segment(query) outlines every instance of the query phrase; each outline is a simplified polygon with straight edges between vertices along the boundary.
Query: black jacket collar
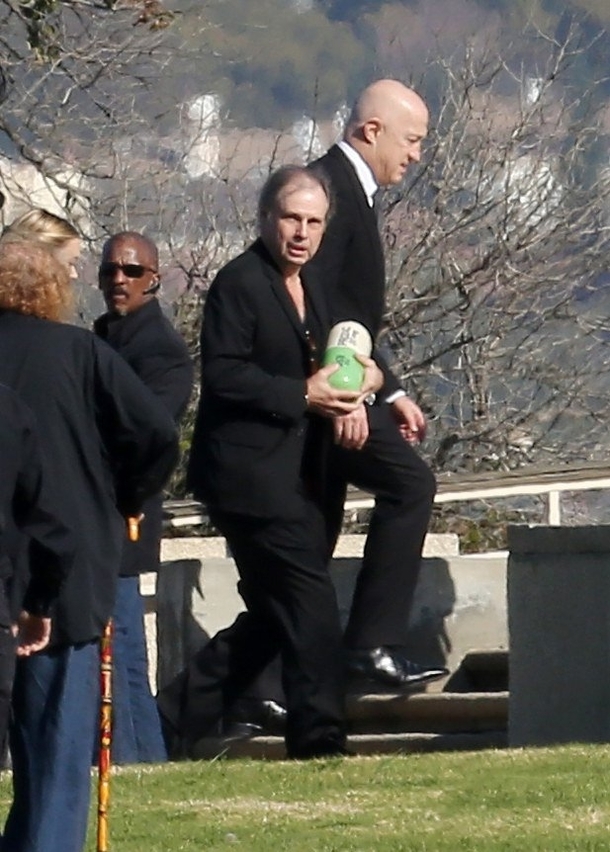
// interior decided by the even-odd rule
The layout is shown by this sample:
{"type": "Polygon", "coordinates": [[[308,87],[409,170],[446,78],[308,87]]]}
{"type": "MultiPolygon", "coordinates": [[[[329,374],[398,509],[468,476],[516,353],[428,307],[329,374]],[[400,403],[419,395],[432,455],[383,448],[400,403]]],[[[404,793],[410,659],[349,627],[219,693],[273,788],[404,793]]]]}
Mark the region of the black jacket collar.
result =
{"type": "Polygon", "coordinates": [[[137,333],[139,329],[150,322],[158,320],[163,314],[157,298],[152,298],[136,310],[122,316],[109,312],[105,313],[94,321],[94,330],[96,334],[113,345],[121,340],[124,335],[131,337],[137,333]]]}
{"type": "MultiPolygon", "coordinates": [[[[270,283],[273,292],[278,299],[291,323],[301,338],[305,341],[305,328],[289,295],[282,276],[273,258],[260,238],[249,249],[259,257],[263,269],[270,283]]],[[[328,327],[328,310],[319,280],[312,267],[308,263],[301,269],[301,280],[306,296],[308,310],[315,312],[317,324],[322,327],[328,327]]]]}

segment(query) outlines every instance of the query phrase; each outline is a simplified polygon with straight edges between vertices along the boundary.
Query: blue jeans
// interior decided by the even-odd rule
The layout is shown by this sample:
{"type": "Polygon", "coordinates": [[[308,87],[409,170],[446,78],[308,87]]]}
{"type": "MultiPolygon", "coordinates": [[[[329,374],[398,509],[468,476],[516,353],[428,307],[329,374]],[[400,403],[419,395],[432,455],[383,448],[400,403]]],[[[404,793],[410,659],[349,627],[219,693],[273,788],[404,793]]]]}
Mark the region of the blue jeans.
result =
{"type": "Polygon", "coordinates": [[[13,720],[10,733],[10,742],[13,764],[13,802],[8,816],[1,848],[6,852],[82,852],[86,838],[91,785],[90,766],[91,744],[98,726],[99,700],[99,650],[97,641],[83,645],[63,647],[18,660],[13,691],[13,720]]]}
{"type": "Polygon", "coordinates": [[[113,727],[111,757],[113,763],[118,764],[150,762],[162,762],[167,760],[167,753],[162,734],[158,710],[149,686],[147,653],[145,636],[143,599],[139,591],[139,577],[119,577],[113,623],[113,727]]]}

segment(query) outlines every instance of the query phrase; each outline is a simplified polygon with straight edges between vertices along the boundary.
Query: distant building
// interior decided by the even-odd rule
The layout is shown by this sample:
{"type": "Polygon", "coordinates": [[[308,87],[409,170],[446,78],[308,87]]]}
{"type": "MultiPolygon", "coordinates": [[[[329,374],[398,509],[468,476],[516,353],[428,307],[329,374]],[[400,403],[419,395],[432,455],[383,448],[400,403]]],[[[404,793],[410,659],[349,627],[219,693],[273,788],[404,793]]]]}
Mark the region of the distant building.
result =
{"type": "Polygon", "coordinates": [[[193,180],[205,176],[213,177],[217,175],[219,162],[220,101],[217,95],[210,93],[195,97],[186,107],[182,129],[184,138],[184,166],[187,173],[193,180]]]}
{"type": "Polygon", "coordinates": [[[198,96],[183,105],[180,133],[159,141],[166,152],[174,152],[175,159],[182,162],[184,170],[190,179],[210,178],[230,181],[246,177],[255,180],[264,179],[270,170],[282,164],[293,162],[304,163],[322,155],[341,133],[346,114],[345,107],[338,110],[333,120],[320,123],[305,115],[295,121],[289,130],[276,130],[253,127],[245,129],[233,127],[222,119],[220,97],[213,93],[207,93],[198,96]]]}
{"type": "Polygon", "coordinates": [[[303,116],[292,124],[291,135],[299,147],[305,160],[311,160],[320,157],[325,151],[325,147],[321,141],[320,136],[319,127],[315,120],[307,116],[303,116]]]}

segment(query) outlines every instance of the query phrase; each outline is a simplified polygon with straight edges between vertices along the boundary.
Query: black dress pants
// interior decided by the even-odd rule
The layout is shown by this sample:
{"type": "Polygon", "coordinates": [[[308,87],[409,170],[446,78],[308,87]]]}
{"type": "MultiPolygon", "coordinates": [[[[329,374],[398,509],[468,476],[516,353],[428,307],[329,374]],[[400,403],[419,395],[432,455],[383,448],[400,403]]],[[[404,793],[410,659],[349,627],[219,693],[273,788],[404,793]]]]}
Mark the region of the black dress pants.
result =
{"type": "Polygon", "coordinates": [[[343,746],[345,741],[344,699],[341,631],[336,596],[328,571],[323,517],[311,502],[304,500],[302,516],[293,520],[265,520],[211,511],[211,519],[229,543],[240,577],[239,590],[247,608],[232,625],[214,636],[191,661],[182,676],[159,695],[160,709],[188,743],[193,743],[212,730],[238,697],[279,652],[282,664],[282,682],[288,712],[286,738],[287,754],[292,757],[307,756],[313,752],[343,746]],[[173,714],[171,707],[177,702],[179,710],[173,714]]]}
{"type": "MultiPolygon", "coordinates": [[[[435,478],[429,467],[412,446],[401,436],[389,405],[381,403],[368,409],[370,435],[362,450],[346,450],[336,446],[330,452],[324,507],[328,559],[332,554],[341,528],[347,483],[351,483],[375,495],[375,505],[370,522],[361,569],[357,579],[348,621],[344,634],[344,646],[349,649],[369,649],[381,646],[406,646],[408,638],[409,617],[421,563],[421,553],[431,514],[436,488],[435,478]]],[[[278,685],[271,689],[270,684],[277,668],[275,664],[266,670],[264,681],[258,680],[248,694],[280,700],[278,685]]]]}
{"type": "Polygon", "coordinates": [[[329,489],[326,515],[329,528],[329,547],[334,548],[341,523],[346,482],[375,494],[375,505],[369,525],[362,566],[357,579],[349,617],[344,636],[345,647],[352,649],[367,649],[383,645],[402,646],[407,642],[409,615],[420,569],[422,547],[430,518],[436,487],[434,474],[413,447],[404,440],[399,431],[390,406],[382,403],[369,408],[369,438],[363,449],[355,451],[336,447],[330,456],[329,489]]]}

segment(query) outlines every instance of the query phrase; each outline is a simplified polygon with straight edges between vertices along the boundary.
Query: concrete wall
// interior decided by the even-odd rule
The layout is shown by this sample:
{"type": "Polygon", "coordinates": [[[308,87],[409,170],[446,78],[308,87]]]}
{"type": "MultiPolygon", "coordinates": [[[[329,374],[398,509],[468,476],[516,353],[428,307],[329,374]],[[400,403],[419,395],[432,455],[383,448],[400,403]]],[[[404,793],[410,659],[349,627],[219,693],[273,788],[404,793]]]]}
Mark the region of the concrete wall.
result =
{"type": "MultiPolygon", "coordinates": [[[[454,672],[466,652],[473,649],[490,650],[507,647],[506,594],[506,553],[460,556],[456,536],[429,536],[426,543],[422,568],[410,621],[408,650],[413,659],[431,664],[444,662],[454,672]]],[[[155,615],[148,616],[149,656],[151,660],[151,681],[163,685],[183,668],[185,660],[219,629],[231,623],[243,606],[236,587],[237,575],[233,561],[227,557],[224,540],[219,538],[164,539],[162,546],[163,563],[157,582],[156,625],[152,623],[155,615]],[[159,645],[158,660],[155,668],[155,645],[159,645]]],[[[346,619],[365,536],[343,536],[340,541],[331,568],[342,615],[346,619]]],[[[143,588],[153,595],[153,578],[148,575],[143,579],[143,588]]],[[[443,689],[442,681],[433,688],[443,689]]]]}
{"type": "Polygon", "coordinates": [[[508,596],[510,658],[509,743],[515,746],[540,745],[571,742],[610,742],[610,526],[562,527],[509,527],[508,596]]]}

